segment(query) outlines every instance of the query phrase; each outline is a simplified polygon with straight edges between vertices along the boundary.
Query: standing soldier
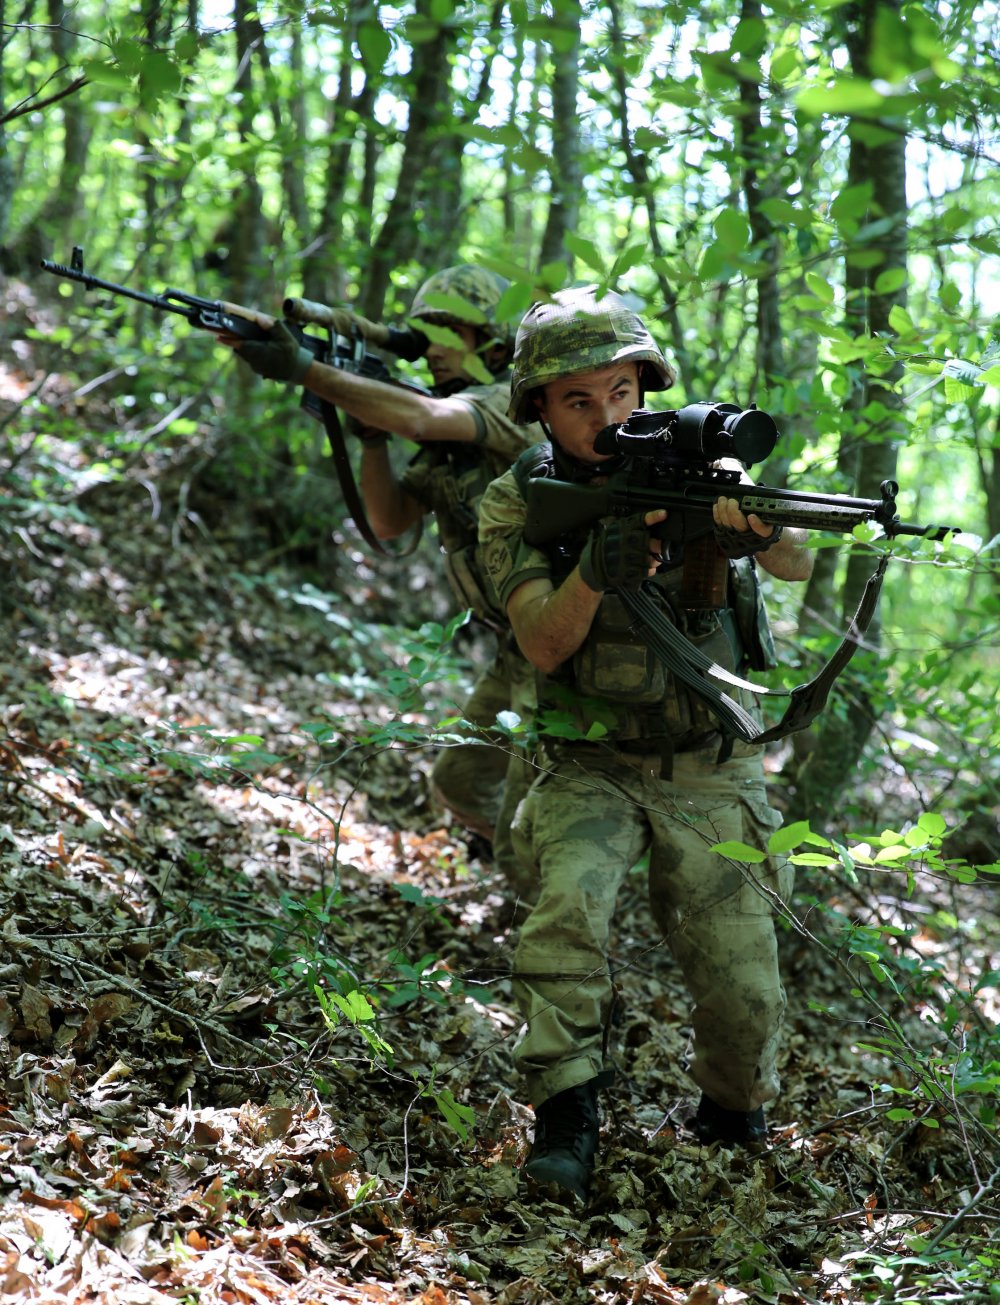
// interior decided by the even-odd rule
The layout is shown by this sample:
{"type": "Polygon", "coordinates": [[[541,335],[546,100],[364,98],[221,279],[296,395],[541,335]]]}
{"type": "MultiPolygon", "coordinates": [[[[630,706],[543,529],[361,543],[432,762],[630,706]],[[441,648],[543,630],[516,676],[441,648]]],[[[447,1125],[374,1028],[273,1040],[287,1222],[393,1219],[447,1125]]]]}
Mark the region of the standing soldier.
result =
{"type": "MultiPolygon", "coordinates": [[[[681,602],[682,558],[663,560],[654,529],[666,511],[606,521],[535,548],[525,541],[525,487],[532,475],[552,475],[581,484],[599,482],[615,464],[593,450],[596,435],[642,406],[643,391],[673,385],[674,373],[639,317],[614,293],[597,299],[592,288],[566,290],[528,310],[517,333],[510,414],[518,422],[541,420],[551,443],[530,451],[486,492],[479,516],[485,566],[526,658],[540,671],[539,708],[556,705],[576,721],[578,742],[554,738],[545,743],[544,768],[520,806],[514,830],[526,843],[540,880],[540,898],[523,926],[514,961],[514,987],[525,1028],[515,1054],[537,1117],[527,1176],[586,1198],[598,1142],[597,1090],[609,1081],[604,1051],[613,993],[606,952],[617,893],[630,868],[650,849],[649,893],[652,912],[685,978],[693,1003],[694,1054],[691,1073],[702,1094],[693,1127],[704,1140],[753,1145],[766,1138],[763,1105],[778,1094],[776,1053],[785,1000],[778,970],[772,910],[790,891],[790,872],[780,858],[748,866],[709,851],[719,841],[736,840],[761,849],[781,820],[766,800],[761,748],[725,740],[711,711],[660,665],[614,590],[644,587],[664,614],[717,663],[738,672],[760,633],[733,611],[733,563],[729,564],[729,593],[718,611],[687,611],[681,602]],[[586,742],[596,721],[607,728],[598,741],[586,742]]],[[[729,559],[755,556],[770,574],[790,581],[808,578],[812,561],[801,531],[775,529],[741,513],[734,499],[718,499],[714,509],[716,544],[729,559]]]]}
{"type": "MultiPolygon", "coordinates": [[[[362,444],[360,486],[372,528],[381,539],[395,539],[430,513],[436,521],[448,577],[459,604],[498,631],[498,649],[492,662],[478,677],[462,713],[486,738],[500,711],[511,709],[523,715],[533,699],[533,673],[516,648],[506,623],[492,610],[484,594],[477,539],[479,503],[489,483],[507,469],[542,434],[535,424],[515,424],[507,415],[513,329],[496,319],[496,310],[507,282],[487,271],[468,264],[447,268],[430,277],[418,290],[409,315],[417,330],[424,323],[431,337],[424,354],[434,382],[429,394],[387,384],[316,361],[281,321],[273,323],[268,342],[228,341],[253,370],[263,377],[300,384],[347,415],[362,444]],[[390,433],[409,439],[422,446],[398,477],[387,453],[390,433]],[[490,384],[478,383],[470,370],[477,358],[493,378],[490,384]]],[[[492,842],[495,860],[515,889],[523,887],[510,845],[508,808],[512,811],[528,781],[528,764],[502,747],[477,742],[446,747],[438,755],[430,775],[433,794],[468,829],[492,842]]],[[[388,328],[340,309],[342,332],[354,330],[373,343],[385,343],[388,328]]]]}

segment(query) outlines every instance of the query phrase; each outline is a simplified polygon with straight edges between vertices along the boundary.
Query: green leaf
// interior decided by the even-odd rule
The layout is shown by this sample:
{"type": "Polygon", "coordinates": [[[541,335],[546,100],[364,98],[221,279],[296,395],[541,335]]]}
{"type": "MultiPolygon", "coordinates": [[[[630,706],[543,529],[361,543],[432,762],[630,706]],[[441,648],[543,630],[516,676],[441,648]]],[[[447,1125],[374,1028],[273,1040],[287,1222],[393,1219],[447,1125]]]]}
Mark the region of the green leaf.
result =
{"type": "Polygon", "coordinates": [[[565,238],[566,247],[573,255],[595,271],[603,278],[606,276],[606,267],[602,256],[594,243],[571,232],[565,238]]]}
{"type": "Polygon", "coordinates": [[[483,325],[486,321],[486,317],[482,310],[471,303],[461,296],[445,292],[431,291],[424,296],[424,300],[429,308],[446,314],[473,325],[483,325]]]}
{"type": "Polygon", "coordinates": [[[902,287],[907,282],[907,271],[903,268],[891,268],[879,274],[874,283],[873,289],[876,294],[883,295],[890,295],[902,287]]]}
{"type": "Polygon", "coordinates": [[[807,284],[812,293],[825,304],[833,303],[835,292],[834,287],[828,279],[814,272],[807,272],[805,278],[807,284]]]}
{"type": "Polygon", "coordinates": [[[766,860],[766,853],[736,840],[729,840],[711,846],[709,850],[729,858],[749,864],[759,864],[766,860]]]}
{"type": "Polygon", "coordinates": [[[477,353],[467,352],[464,356],[462,366],[465,373],[483,385],[493,385],[496,379],[486,366],[481,357],[477,353]]]}
{"type": "Polygon", "coordinates": [[[438,896],[427,894],[416,884],[404,883],[394,885],[400,897],[405,901],[418,905],[430,908],[443,904],[446,899],[438,896]]]}
{"type": "Polygon", "coordinates": [[[731,54],[748,55],[753,58],[759,57],[763,50],[766,43],[767,29],[762,19],[756,18],[747,18],[740,21],[737,26],[730,45],[731,54]]]}
{"type": "Polygon", "coordinates": [[[387,61],[391,52],[392,44],[391,38],[379,23],[369,21],[360,23],[357,34],[357,42],[363,63],[367,71],[374,73],[381,72],[387,61]]]}
{"type": "Polygon", "coordinates": [[[778,52],[770,61],[770,77],[776,81],[783,81],[792,76],[801,66],[801,57],[799,52],[796,48],[790,47],[778,52]]]}
{"type": "Polygon", "coordinates": [[[463,1141],[467,1141],[469,1137],[469,1128],[475,1123],[475,1111],[470,1107],[457,1102],[449,1089],[428,1090],[437,1105],[444,1119],[463,1141]]]}
{"type": "Polygon", "coordinates": [[[803,841],[806,835],[811,832],[808,821],[799,821],[775,831],[768,840],[768,852],[775,854],[783,854],[789,851],[803,841]]]}
{"type": "Polygon", "coordinates": [[[930,836],[935,838],[943,836],[947,829],[947,822],[937,812],[925,812],[918,819],[917,826],[930,836]]]}
{"type": "Polygon", "coordinates": [[[795,206],[792,202],[782,197],[775,196],[762,201],[759,208],[770,221],[777,223],[784,223],[800,227],[808,226],[812,219],[811,215],[804,210],[795,206]]]}
{"type": "Polygon", "coordinates": [[[846,218],[853,218],[862,216],[867,210],[870,204],[873,193],[873,184],[869,181],[843,188],[830,204],[830,214],[838,223],[846,218]]]}
{"type": "Polygon", "coordinates": [[[632,268],[646,259],[648,255],[648,246],[642,242],[629,246],[617,256],[610,275],[612,281],[622,276],[632,268]]]}
{"type": "Polygon", "coordinates": [[[735,207],[727,207],[720,212],[715,221],[714,228],[720,244],[729,252],[738,253],[747,246],[750,238],[750,225],[745,215],[735,207]]]}
{"type": "Polygon", "coordinates": [[[875,863],[879,864],[907,859],[911,854],[911,848],[902,843],[890,846],[881,848],[876,854],[874,858],[875,863]]]}
{"type": "Polygon", "coordinates": [[[809,116],[867,114],[879,109],[885,102],[885,98],[868,81],[844,76],[824,86],[812,85],[802,90],[796,98],[797,107],[809,116]]]}
{"type": "Polygon", "coordinates": [[[905,309],[900,305],[894,305],[890,311],[888,319],[889,325],[897,334],[904,335],[915,332],[914,323],[905,309]]]}
{"type": "Polygon", "coordinates": [[[182,84],[182,74],[174,60],[168,55],[160,51],[151,51],[143,56],[140,72],[140,85],[143,104],[147,107],[151,107],[164,95],[177,93],[182,84]]]}
{"type": "Polygon", "coordinates": [[[132,77],[122,68],[100,60],[85,59],[81,61],[81,67],[89,82],[99,85],[121,90],[132,87],[132,77]]]}

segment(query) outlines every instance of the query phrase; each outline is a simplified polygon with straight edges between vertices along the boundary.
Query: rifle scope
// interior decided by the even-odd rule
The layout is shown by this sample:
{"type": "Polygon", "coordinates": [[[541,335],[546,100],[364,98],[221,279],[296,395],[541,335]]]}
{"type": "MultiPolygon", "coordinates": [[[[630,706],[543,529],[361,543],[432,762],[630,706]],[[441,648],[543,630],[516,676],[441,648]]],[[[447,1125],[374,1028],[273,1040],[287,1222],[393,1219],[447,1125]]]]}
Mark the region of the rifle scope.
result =
{"type": "Polygon", "coordinates": [[[724,457],[737,458],[746,468],[764,460],[774,448],[778,435],[776,424],[769,414],[753,406],[743,409],[728,403],[697,402],[676,410],[654,412],[644,409],[635,410],[624,424],[606,427],[595,439],[594,451],[598,453],[646,457],[673,462],[686,458],[711,462],[724,457]]]}

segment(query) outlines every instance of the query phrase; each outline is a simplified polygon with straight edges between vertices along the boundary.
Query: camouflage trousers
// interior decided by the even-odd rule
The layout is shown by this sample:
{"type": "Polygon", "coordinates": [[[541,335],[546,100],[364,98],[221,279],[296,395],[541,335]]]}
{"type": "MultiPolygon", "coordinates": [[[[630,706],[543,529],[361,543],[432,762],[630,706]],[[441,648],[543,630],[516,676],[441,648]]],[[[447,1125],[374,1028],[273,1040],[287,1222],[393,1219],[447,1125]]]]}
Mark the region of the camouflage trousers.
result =
{"type": "Polygon", "coordinates": [[[512,844],[511,827],[515,811],[538,772],[522,751],[515,749],[500,735],[492,743],[488,735],[500,712],[512,710],[525,719],[533,714],[535,699],[535,675],[528,663],[511,647],[502,645],[492,663],[479,675],[462,709],[463,717],[478,728],[478,742],[451,744],[442,749],[435,760],[430,777],[432,796],[466,828],[492,841],[494,861],[514,893],[535,899],[535,878],[520,862],[512,844]]]}
{"type": "Polygon", "coordinates": [[[521,859],[533,858],[541,884],[540,898],[522,928],[514,962],[514,989],[525,1027],[514,1055],[533,1106],[604,1071],[605,1032],[613,996],[607,952],[617,893],[629,870],[650,850],[649,897],[652,914],[683,974],[693,1005],[694,1058],[689,1070],[698,1086],[722,1107],[749,1111],[777,1096],[779,1084],[775,1061],[786,998],[778,971],[773,911],[791,892],[791,867],[780,857],[749,866],[708,850],[715,843],[734,839],[761,850],[781,819],[767,803],[760,755],[742,755],[716,765],[717,748],[675,755],[672,780],[659,779],[659,759],[606,753],[593,745],[563,749],[550,770],[536,780],[516,815],[515,838],[525,842],[521,859]]]}

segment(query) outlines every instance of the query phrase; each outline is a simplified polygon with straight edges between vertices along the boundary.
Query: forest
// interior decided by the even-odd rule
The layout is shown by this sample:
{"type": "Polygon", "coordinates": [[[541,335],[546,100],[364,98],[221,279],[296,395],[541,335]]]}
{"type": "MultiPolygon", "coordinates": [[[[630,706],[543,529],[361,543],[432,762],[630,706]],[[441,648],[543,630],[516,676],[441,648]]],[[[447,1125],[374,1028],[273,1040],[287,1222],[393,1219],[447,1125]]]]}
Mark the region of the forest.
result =
{"type": "MultiPolygon", "coordinates": [[[[409,1302],[437,1305],[996,1302],[1000,1277],[1000,941],[1000,715],[997,704],[1000,631],[1000,14],[978,0],[666,0],[318,0],[0,1],[0,712],[0,1297],[34,1305],[409,1302]],[[435,803],[428,781],[434,758],[463,739],[463,702],[496,639],[447,590],[435,523],[380,551],[366,543],[344,472],[296,386],[258,379],[204,328],[140,296],[187,295],[279,316],[291,296],[401,326],[428,275],[461,263],[504,278],[497,315],[513,331],[529,306],[573,285],[616,291],[640,314],[679,376],[657,407],[716,401],[770,413],[779,439],[753,478],[770,487],[872,497],[894,480],[903,520],[951,527],[938,535],[810,531],[815,566],[806,586],[763,582],[780,665],[759,674],[770,722],[840,643],[876,566],[887,564],[879,607],[814,725],[766,747],[767,790],[784,823],[767,847],[796,866],[795,888],[777,923],[788,1005],[766,1152],[700,1145],[682,1123],[694,1099],[688,993],[650,914],[641,862],[620,891],[609,958],[618,992],[598,1165],[585,1209],[531,1196],[520,1177],[534,1118],[510,1055],[520,1027],[510,973],[525,912],[484,845],[435,803]],[[142,294],[123,298],[44,269],[74,261],[92,276],[142,294]]],[[[533,722],[505,712],[482,747],[531,751],[533,722]]],[[[394,379],[428,385],[425,361],[388,358],[394,379]]],[[[388,457],[401,472],[416,446],[395,436],[388,457]]]]}

